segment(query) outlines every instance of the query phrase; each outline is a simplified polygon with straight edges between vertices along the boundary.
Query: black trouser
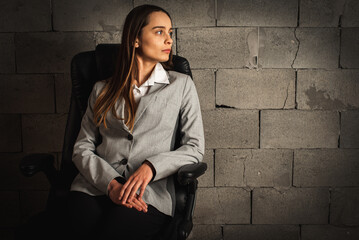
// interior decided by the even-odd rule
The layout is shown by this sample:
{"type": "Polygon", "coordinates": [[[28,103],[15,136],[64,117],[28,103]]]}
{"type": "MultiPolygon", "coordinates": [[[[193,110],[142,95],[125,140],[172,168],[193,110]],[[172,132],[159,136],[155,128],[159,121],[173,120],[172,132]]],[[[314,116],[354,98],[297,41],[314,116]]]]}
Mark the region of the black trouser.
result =
{"type": "Polygon", "coordinates": [[[104,195],[100,196],[91,196],[85,193],[71,190],[68,201],[70,231],[79,239],[108,239],[129,240],[133,239],[140,240],[147,240],[154,239],[165,226],[171,220],[170,216],[166,215],[159,211],[151,205],[148,205],[148,211],[145,213],[134,208],[128,208],[124,206],[113,203],[109,197],[104,195]]]}

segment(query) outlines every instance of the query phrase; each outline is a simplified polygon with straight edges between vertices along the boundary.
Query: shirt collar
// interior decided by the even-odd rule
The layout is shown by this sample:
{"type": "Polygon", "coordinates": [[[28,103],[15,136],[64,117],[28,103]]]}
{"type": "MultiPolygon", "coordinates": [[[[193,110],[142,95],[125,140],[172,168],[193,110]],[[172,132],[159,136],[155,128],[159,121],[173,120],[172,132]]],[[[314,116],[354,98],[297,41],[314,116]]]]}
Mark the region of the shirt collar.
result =
{"type": "Polygon", "coordinates": [[[169,84],[169,75],[167,71],[165,70],[160,62],[158,62],[155,67],[150,76],[141,86],[150,86],[154,85],[155,81],[157,83],[169,84]]]}

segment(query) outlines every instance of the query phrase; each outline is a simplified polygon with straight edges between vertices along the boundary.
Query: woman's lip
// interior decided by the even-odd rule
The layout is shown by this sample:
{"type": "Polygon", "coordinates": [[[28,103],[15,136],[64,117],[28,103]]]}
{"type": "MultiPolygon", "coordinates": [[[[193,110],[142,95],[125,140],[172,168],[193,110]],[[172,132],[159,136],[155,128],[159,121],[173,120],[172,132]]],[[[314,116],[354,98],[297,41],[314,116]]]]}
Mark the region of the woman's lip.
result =
{"type": "Polygon", "coordinates": [[[169,53],[171,51],[169,50],[163,50],[161,51],[169,53]]]}

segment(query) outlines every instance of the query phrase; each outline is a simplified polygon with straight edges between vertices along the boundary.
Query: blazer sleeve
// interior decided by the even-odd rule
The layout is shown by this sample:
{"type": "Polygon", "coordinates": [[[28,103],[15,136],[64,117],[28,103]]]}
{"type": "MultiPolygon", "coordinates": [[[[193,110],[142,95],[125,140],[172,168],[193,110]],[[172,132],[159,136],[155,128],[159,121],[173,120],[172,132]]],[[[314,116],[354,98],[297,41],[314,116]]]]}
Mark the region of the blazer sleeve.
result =
{"type": "Polygon", "coordinates": [[[200,105],[198,96],[195,85],[190,76],[189,75],[186,79],[181,105],[179,126],[181,135],[180,147],[173,151],[164,152],[147,158],[144,162],[149,161],[152,165],[155,171],[155,175],[151,182],[165,178],[177,172],[179,168],[185,165],[197,163],[201,162],[203,159],[205,148],[204,130],[200,105]]]}
{"type": "Polygon", "coordinates": [[[119,177],[123,177],[105,160],[96,154],[96,147],[99,143],[100,135],[99,128],[94,124],[93,119],[93,108],[95,101],[97,97],[97,89],[100,83],[96,83],[93,88],[88,100],[88,106],[84,115],[82,119],[81,126],[77,139],[74,145],[72,160],[75,165],[84,178],[94,186],[101,191],[108,195],[108,185],[114,178],[119,177]]]}

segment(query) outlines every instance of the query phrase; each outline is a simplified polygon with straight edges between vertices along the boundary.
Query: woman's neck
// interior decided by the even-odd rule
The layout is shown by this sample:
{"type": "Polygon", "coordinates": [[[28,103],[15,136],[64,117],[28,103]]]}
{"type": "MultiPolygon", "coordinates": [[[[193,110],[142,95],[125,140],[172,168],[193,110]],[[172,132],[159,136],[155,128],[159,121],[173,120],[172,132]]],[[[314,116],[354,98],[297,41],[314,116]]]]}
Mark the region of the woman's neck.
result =
{"type": "Polygon", "coordinates": [[[150,76],[156,65],[156,62],[143,61],[145,60],[141,59],[143,58],[137,57],[138,69],[138,75],[135,83],[138,87],[142,85],[150,76]]]}

